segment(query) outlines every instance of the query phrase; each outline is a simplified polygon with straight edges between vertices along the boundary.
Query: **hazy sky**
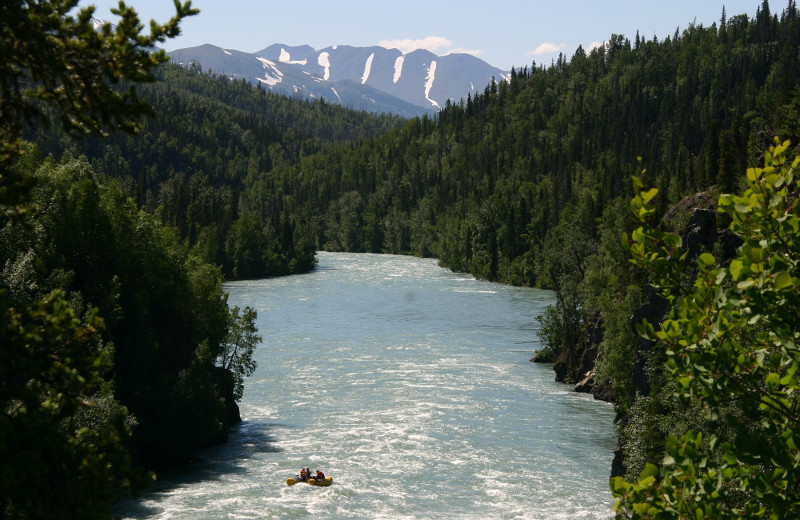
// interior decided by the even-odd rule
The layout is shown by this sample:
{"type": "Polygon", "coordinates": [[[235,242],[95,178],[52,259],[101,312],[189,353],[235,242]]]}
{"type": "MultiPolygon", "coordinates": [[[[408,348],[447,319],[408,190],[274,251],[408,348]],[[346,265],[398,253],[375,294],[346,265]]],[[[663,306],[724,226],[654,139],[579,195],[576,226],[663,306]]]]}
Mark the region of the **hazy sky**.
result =
{"type": "MultiPolygon", "coordinates": [[[[611,34],[622,34],[633,40],[637,30],[646,38],[671,36],[679,26],[683,30],[691,23],[706,26],[719,21],[724,4],[728,18],[739,13],[753,17],[763,0],[612,0],[590,1],[566,0],[392,0],[284,0],[279,2],[263,0],[194,0],[192,4],[202,12],[182,22],[182,36],[165,43],[168,51],[209,43],[228,49],[255,52],[275,43],[282,43],[290,46],[308,44],[318,50],[335,45],[371,46],[378,45],[409,51],[421,46],[441,55],[451,52],[469,52],[504,70],[532,64],[547,64],[562,51],[569,59],[580,44],[586,48],[608,39],[611,34]]],[[[127,0],[139,13],[146,26],[151,18],[163,22],[175,12],[171,0],[127,0]]],[[[97,5],[96,17],[114,21],[109,9],[117,4],[117,0],[81,0],[80,5],[97,5]]],[[[789,2],[773,0],[770,4],[772,13],[782,11],[789,2]]]]}

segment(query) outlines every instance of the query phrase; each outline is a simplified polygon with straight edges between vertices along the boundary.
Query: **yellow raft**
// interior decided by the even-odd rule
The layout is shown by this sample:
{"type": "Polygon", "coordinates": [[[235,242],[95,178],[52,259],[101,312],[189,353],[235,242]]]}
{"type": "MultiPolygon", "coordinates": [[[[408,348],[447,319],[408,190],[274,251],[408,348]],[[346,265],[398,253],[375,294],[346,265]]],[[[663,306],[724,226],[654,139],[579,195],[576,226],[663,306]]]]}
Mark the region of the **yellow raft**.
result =
{"type": "Polygon", "coordinates": [[[297,483],[306,483],[313,486],[328,486],[332,484],[332,476],[326,476],[324,480],[319,480],[314,478],[310,478],[305,482],[297,478],[288,478],[286,482],[289,487],[297,483]]]}

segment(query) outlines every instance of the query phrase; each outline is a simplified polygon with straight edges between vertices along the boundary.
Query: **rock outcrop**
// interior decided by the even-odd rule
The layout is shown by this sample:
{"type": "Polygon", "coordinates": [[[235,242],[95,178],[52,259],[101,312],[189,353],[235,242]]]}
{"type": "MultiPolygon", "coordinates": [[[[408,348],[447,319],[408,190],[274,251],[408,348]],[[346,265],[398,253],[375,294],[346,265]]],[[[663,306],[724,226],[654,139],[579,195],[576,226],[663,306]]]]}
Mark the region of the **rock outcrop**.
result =
{"type": "Polygon", "coordinates": [[[217,392],[224,400],[225,405],[224,414],[224,421],[225,431],[235,424],[242,422],[238,405],[235,400],[233,375],[230,370],[220,367],[213,367],[216,382],[217,392]]]}
{"type": "Polygon", "coordinates": [[[587,322],[582,334],[574,348],[564,350],[554,362],[554,370],[556,374],[556,381],[575,384],[575,390],[579,392],[590,393],[597,399],[607,401],[613,401],[613,391],[609,382],[598,382],[595,377],[594,365],[598,357],[599,345],[603,338],[603,316],[599,309],[595,311],[587,322]]]}
{"type": "MultiPolygon", "coordinates": [[[[641,395],[648,395],[650,391],[649,378],[646,371],[646,367],[654,342],[637,335],[634,343],[632,380],[634,392],[641,395]]],[[[634,331],[638,324],[645,320],[652,324],[658,330],[660,324],[669,311],[668,301],[649,289],[644,303],[635,310],[630,320],[630,326],[634,331]]]]}

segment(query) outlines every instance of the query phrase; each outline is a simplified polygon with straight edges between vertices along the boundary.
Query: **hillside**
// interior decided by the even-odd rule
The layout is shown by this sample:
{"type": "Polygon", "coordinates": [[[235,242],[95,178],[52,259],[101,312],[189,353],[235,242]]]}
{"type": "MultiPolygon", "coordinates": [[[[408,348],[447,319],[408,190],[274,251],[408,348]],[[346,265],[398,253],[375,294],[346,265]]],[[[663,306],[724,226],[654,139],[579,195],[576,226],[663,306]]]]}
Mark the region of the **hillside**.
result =
{"type": "Polygon", "coordinates": [[[645,169],[666,196],[661,209],[689,194],[715,186],[734,191],[747,164],[752,164],[776,133],[791,139],[798,135],[797,111],[798,33],[794,9],[780,16],[761,11],[755,19],[741,14],[709,27],[694,26],[661,40],[612,35],[607,45],[587,53],[581,50],[552,64],[513,71],[509,82],[492,83],[462,103],[449,104],[434,118],[411,119],[399,129],[362,143],[335,147],[334,151],[305,157],[283,172],[274,170],[262,177],[283,187],[282,199],[257,184],[245,186],[250,196],[293,213],[313,216],[317,247],[436,256],[447,266],[493,280],[526,285],[552,285],[551,275],[546,272],[548,240],[562,240],[555,229],[585,234],[577,243],[589,244],[600,238],[595,222],[614,201],[628,193],[629,177],[645,169]]]}
{"type": "Polygon", "coordinates": [[[227,278],[263,277],[303,272],[314,267],[315,244],[307,229],[295,225],[299,216],[278,205],[251,207],[245,187],[248,183],[265,182],[265,172],[284,172],[304,156],[316,154],[338,142],[363,141],[399,125],[402,119],[353,111],[324,101],[308,102],[289,99],[239,81],[199,73],[199,69],[186,70],[175,65],[165,65],[158,71],[158,82],[139,87],[140,96],[154,106],[159,117],[146,121],[137,136],[117,134],[105,139],[66,140],[56,132],[47,137],[31,133],[44,153],[59,156],[66,148],[76,155],[85,154],[95,169],[120,181],[138,206],[159,214],[164,224],[177,229],[181,237],[205,259],[221,267],[227,278]]]}

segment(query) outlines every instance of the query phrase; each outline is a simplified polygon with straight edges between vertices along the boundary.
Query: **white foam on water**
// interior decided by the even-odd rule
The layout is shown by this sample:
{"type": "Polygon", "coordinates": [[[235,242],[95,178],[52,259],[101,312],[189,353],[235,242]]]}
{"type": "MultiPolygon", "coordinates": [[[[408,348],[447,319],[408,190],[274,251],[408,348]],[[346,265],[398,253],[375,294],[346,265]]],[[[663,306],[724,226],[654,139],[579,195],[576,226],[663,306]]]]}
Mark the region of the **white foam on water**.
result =
{"type": "Polygon", "coordinates": [[[615,440],[612,407],[553,382],[553,370],[527,362],[532,355],[519,345],[537,346],[531,324],[553,297],[548,292],[488,284],[438,268],[434,260],[375,255],[320,254],[321,269],[301,277],[229,284],[231,304],[270,309],[259,313],[259,326],[265,342],[256,352],[260,367],[246,383],[241,409],[245,422],[226,443],[201,454],[207,463],[199,471],[161,482],[138,502],[119,503],[117,513],[124,518],[199,520],[222,518],[262,518],[398,519],[460,518],[606,519],[612,516],[608,477],[615,440]],[[331,487],[287,486],[285,480],[303,468],[321,469],[335,479],[331,487]]]}

